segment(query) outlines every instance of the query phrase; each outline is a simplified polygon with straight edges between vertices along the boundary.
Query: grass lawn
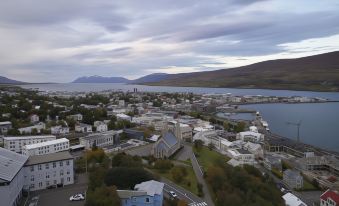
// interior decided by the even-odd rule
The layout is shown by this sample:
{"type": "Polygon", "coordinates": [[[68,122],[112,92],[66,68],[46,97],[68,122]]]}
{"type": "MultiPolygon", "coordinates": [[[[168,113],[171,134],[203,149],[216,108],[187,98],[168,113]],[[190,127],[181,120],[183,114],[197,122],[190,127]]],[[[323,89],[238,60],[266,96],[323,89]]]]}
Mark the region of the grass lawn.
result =
{"type": "Polygon", "coordinates": [[[303,186],[304,187],[300,190],[303,191],[307,191],[318,190],[308,179],[304,177],[303,186]]]}
{"type": "Polygon", "coordinates": [[[216,161],[220,161],[221,160],[226,162],[230,160],[230,158],[217,152],[213,150],[208,150],[210,149],[204,146],[199,150],[201,151],[196,150],[196,148],[193,148],[195,154],[200,165],[206,170],[209,168],[207,167],[213,166],[216,161]]]}
{"type": "Polygon", "coordinates": [[[189,167],[186,167],[187,174],[181,182],[175,182],[170,172],[170,170],[167,171],[162,173],[159,171],[155,169],[150,169],[154,172],[160,176],[170,180],[171,181],[184,188],[197,195],[198,195],[197,182],[197,180],[194,172],[192,166],[187,166],[189,167]]]}

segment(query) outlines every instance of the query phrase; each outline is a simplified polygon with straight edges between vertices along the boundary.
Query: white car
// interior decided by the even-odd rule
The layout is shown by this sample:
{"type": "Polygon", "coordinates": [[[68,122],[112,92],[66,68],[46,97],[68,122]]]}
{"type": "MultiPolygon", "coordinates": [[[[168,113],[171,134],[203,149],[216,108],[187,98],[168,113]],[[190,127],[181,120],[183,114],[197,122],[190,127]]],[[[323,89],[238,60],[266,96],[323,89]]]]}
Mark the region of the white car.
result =
{"type": "Polygon", "coordinates": [[[173,191],[169,191],[169,193],[173,198],[177,198],[177,194],[173,191]]]}
{"type": "Polygon", "coordinates": [[[85,199],[85,198],[83,194],[76,194],[70,197],[70,201],[80,201],[85,199]]]}

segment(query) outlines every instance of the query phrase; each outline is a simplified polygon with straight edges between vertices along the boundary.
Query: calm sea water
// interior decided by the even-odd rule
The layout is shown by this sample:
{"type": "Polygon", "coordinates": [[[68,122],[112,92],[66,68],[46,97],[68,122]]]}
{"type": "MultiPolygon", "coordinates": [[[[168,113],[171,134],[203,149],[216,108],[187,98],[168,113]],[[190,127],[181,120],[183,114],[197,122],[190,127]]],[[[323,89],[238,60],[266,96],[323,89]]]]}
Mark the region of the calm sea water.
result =
{"type": "MultiPolygon", "coordinates": [[[[339,103],[320,103],[318,104],[265,104],[247,105],[243,107],[255,109],[260,112],[267,121],[272,132],[291,138],[296,138],[297,134],[297,127],[287,124],[287,122],[295,122],[302,121],[300,132],[301,141],[310,144],[339,152],[339,103]]],[[[75,91],[84,92],[110,90],[133,91],[133,88],[137,88],[138,91],[151,92],[191,92],[199,94],[206,93],[231,93],[234,95],[256,95],[279,96],[296,96],[319,97],[326,98],[339,101],[339,93],[333,92],[320,92],[300,91],[278,90],[256,89],[213,88],[187,87],[175,87],[155,86],[116,84],[95,84],[69,83],[67,84],[37,84],[23,85],[22,88],[36,88],[42,91],[75,91]]]]}
{"type": "Polygon", "coordinates": [[[270,130],[274,133],[291,138],[296,139],[297,135],[297,127],[289,124],[287,122],[297,123],[301,120],[300,133],[300,141],[313,145],[339,152],[339,103],[319,103],[315,104],[265,104],[247,105],[242,107],[254,109],[260,112],[264,119],[264,120],[268,121],[270,130]]]}

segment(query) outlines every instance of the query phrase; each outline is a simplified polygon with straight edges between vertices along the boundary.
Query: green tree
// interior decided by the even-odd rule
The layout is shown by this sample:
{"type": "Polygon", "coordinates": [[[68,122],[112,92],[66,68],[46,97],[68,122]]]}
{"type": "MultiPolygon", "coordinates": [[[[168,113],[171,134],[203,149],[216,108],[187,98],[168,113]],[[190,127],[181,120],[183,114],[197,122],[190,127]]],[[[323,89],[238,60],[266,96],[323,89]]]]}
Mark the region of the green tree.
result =
{"type": "Polygon", "coordinates": [[[194,148],[199,151],[201,150],[203,145],[204,145],[204,142],[201,140],[195,140],[194,143],[194,148]]]}
{"type": "Polygon", "coordinates": [[[102,186],[97,188],[93,191],[89,190],[87,193],[86,204],[84,205],[89,206],[118,206],[122,203],[120,203],[120,199],[117,193],[116,188],[115,186],[109,186],[111,187],[104,186],[102,186]]]}

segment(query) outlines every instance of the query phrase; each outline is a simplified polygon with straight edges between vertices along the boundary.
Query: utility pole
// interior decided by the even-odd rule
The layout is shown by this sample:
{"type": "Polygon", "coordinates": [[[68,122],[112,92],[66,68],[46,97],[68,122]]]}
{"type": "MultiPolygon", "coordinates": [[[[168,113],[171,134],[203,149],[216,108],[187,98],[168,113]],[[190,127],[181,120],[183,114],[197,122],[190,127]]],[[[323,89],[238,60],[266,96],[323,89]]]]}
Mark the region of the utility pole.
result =
{"type": "Polygon", "coordinates": [[[288,125],[292,125],[297,127],[297,141],[299,144],[300,140],[300,132],[301,120],[298,120],[300,121],[296,123],[294,122],[287,122],[288,125]]]}

